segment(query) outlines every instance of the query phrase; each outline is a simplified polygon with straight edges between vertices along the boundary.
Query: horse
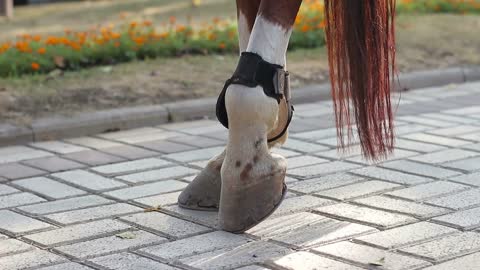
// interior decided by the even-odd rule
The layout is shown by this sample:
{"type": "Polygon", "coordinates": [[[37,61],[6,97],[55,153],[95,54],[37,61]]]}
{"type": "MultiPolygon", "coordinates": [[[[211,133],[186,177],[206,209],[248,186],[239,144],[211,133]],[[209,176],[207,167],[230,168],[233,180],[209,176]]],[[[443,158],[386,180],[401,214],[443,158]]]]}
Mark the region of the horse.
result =
{"type": "MultiPolygon", "coordinates": [[[[293,108],[290,104],[290,89],[288,72],[286,68],[286,53],[295,20],[303,0],[236,0],[240,56],[236,71],[227,81],[218,98],[216,112],[221,123],[229,129],[228,142],[224,151],[210,160],[206,166],[181,193],[178,198],[178,205],[183,208],[204,211],[218,211],[219,226],[222,230],[234,233],[242,233],[258,224],[274,212],[285,196],[287,188],[284,181],[287,167],[286,159],[269,151],[271,147],[284,144],[288,136],[288,125],[292,118],[293,108]]],[[[344,148],[350,144],[355,126],[363,156],[375,160],[384,158],[394,150],[394,129],[390,93],[395,70],[395,47],[394,30],[395,0],[324,0],[326,44],[328,55],[331,87],[339,148],[344,148]]]]}

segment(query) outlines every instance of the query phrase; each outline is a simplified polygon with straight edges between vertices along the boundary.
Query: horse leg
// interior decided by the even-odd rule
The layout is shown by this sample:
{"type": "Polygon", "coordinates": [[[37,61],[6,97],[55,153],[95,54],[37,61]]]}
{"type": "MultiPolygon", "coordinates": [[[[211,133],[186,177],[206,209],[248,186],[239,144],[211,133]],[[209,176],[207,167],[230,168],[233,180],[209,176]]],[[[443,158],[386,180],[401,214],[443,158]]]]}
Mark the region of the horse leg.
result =
{"type": "MultiPolygon", "coordinates": [[[[267,134],[276,128],[278,124],[278,116],[281,105],[276,99],[268,96],[261,86],[250,87],[239,84],[232,84],[226,89],[225,102],[229,126],[229,139],[226,150],[224,161],[221,168],[221,190],[219,216],[219,225],[224,230],[236,233],[240,233],[254,226],[270,215],[278,206],[284,197],[286,190],[284,182],[286,171],[286,161],[283,157],[270,153],[267,141],[267,134]]],[[[268,63],[285,67],[285,56],[294,21],[302,0],[262,0],[249,41],[247,48],[247,52],[255,53],[268,63]]]]}

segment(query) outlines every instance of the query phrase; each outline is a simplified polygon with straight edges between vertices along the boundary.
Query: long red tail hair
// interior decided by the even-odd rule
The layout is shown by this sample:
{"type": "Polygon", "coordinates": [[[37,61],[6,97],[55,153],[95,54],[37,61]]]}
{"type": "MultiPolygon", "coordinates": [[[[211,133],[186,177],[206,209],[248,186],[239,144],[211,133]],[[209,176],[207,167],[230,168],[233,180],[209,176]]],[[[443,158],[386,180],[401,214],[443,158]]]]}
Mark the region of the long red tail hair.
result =
{"type": "Polygon", "coordinates": [[[376,160],[384,158],[393,150],[394,142],[394,130],[392,108],[390,97],[390,92],[393,85],[393,78],[395,70],[395,51],[394,28],[395,0],[325,0],[326,28],[326,35],[329,59],[330,75],[339,143],[343,149],[346,145],[345,138],[350,142],[353,134],[352,120],[356,121],[358,136],[364,157],[376,160]]]}

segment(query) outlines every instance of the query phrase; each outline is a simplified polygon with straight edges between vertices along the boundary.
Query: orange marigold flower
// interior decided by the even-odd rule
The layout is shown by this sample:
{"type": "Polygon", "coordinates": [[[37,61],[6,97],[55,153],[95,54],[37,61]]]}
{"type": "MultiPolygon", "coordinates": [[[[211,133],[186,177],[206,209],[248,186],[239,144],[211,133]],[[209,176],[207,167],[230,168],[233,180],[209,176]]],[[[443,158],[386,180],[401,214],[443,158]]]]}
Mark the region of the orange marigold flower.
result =
{"type": "Polygon", "coordinates": [[[310,30],[310,26],[305,24],[305,25],[302,26],[301,31],[304,32],[308,32],[310,30]]]}
{"type": "Polygon", "coordinates": [[[144,26],[151,26],[152,25],[152,21],[148,20],[145,20],[143,23],[144,26]]]}
{"type": "Polygon", "coordinates": [[[46,48],[42,47],[43,48],[40,48],[36,51],[40,54],[45,54],[46,52],[46,48]]]}
{"type": "Polygon", "coordinates": [[[35,71],[39,70],[40,69],[40,65],[38,63],[34,62],[32,63],[31,64],[31,68],[35,71]]]}
{"type": "Polygon", "coordinates": [[[176,17],[174,16],[170,16],[169,20],[170,24],[175,24],[176,22],[176,17]]]}
{"type": "Polygon", "coordinates": [[[134,28],[139,24],[135,21],[132,21],[130,24],[130,28],[134,28]]]}
{"type": "Polygon", "coordinates": [[[114,43],[115,48],[116,47],[120,47],[120,41],[119,43],[118,41],[114,43]]]}
{"type": "Polygon", "coordinates": [[[224,49],[226,48],[226,44],[222,42],[222,43],[219,44],[219,48],[223,50],[224,49]]]}
{"type": "Polygon", "coordinates": [[[186,29],[186,27],[182,25],[180,25],[176,28],[176,32],[184,32],[186,29]]]}

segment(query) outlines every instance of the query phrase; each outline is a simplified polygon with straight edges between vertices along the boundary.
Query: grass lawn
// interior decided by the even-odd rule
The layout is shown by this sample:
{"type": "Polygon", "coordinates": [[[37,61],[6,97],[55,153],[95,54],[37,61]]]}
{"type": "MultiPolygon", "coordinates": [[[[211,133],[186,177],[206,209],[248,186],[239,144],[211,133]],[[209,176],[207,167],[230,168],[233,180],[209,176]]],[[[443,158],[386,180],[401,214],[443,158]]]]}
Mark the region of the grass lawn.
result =
{"type": "MultiPolygon", "coordinates": [[[[157,104],[198,97],[216,96],[235,67],[238,55],[216,55],[214,56],[185,56],[177,58],[157,59],[89,69],[61,74],[26,76],[19,78],[0,79],[0,118],[4,121],[12,121],[28,124],[31,119],[59,113],[68,115],[75,112],[147,104],[157,104]]],[[[480,16],[439,14],[431,15],[411,15],[403,14],[398,17],[397,25],[398,41],[398,67],[401,72],[426,69],[480,64],[480,36],[475,33],[475,29],[480,29],[480,16]]],[[[145,16],[162,22],[172,14],[180,18],[191,12],[190,0],[116,0],[84,3],[77,2],[34,7],[40,11],[33,11],[31,7],[17,9],[16,19],[8,24],[0,24],[0,32],[7,36],[22,29],[41,32],[55,32],[74,25],[84,29],[93,22],[98,23],[115,21],[120,12],[127,10],[134,16],[145,16]],[[72,16],[72,7],[79,8],[74,12],[83,16],[72,16]],[[62,21],[62,26],[54,25],[57,21],[62,21]],[[60,11],[52,13],[55,6],[60,11]],[[154,7],[153,2],[162,4],[154,7]],[[49,24],[49,28],[41,27],[49,24]]],[[[294,87],[327,81],[328,72],[325,48],[291,51],[288,55],[288,68],[292,75],[292,83],[294,87]]],[[[204,5],[194,10],[195,20],[203,21],[218,15],[220,11],[227,10],[229,14],[235,14],[234,0],[203,0],[204,5]]]]}

